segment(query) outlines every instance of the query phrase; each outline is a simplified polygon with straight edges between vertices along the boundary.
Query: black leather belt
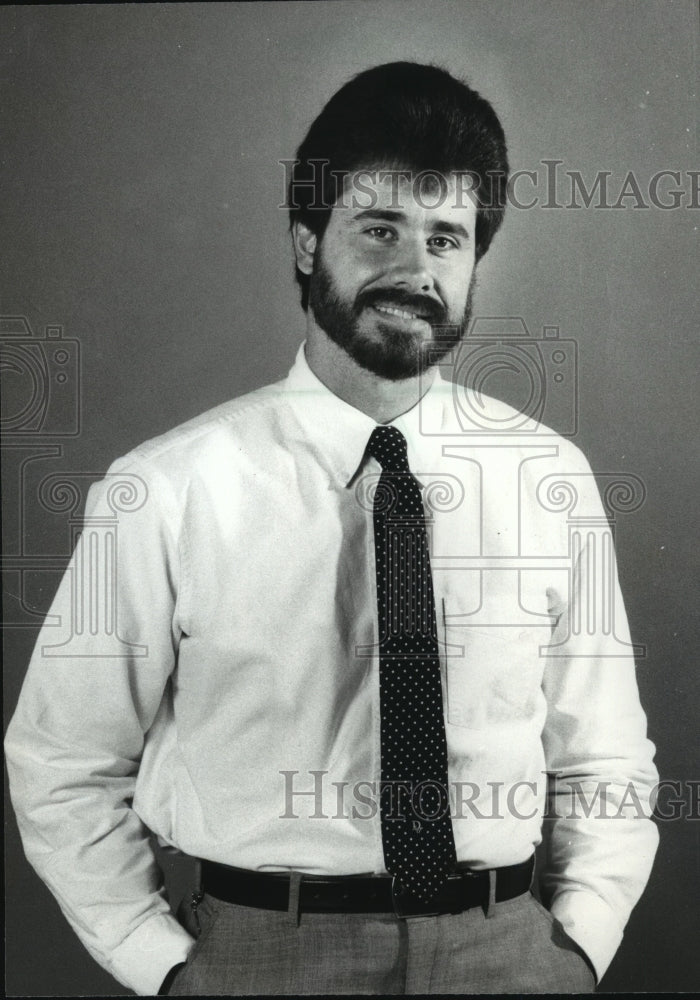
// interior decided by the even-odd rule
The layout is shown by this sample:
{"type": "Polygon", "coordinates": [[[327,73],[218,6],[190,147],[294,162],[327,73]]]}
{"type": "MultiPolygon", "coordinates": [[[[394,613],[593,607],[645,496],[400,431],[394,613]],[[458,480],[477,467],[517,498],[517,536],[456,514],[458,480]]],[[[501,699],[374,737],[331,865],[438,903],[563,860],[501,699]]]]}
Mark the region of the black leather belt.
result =
{"type": "MultiPolygon", "coordinates": [[[[299,911],[328,913],[395,912],[400,918],[455,913],[488,903],[490,888],[489,871],[474,871],[467,868],[452,873],[436,898],[427,904],[402,890],[397,880],[389,875],[318,876],[302,874],[299,886],[299,911]]],[[[258,908],[284,911],[289,909],[290,873],[269,873],[245,870],[204,860],[201,864],[201,888],[203,892],[230,903],[258,908]]],[[[499,902],[514,898],[529,890],[534,869],[534,856],[523,863],[495,869],[495,901],[499,902]]]]}

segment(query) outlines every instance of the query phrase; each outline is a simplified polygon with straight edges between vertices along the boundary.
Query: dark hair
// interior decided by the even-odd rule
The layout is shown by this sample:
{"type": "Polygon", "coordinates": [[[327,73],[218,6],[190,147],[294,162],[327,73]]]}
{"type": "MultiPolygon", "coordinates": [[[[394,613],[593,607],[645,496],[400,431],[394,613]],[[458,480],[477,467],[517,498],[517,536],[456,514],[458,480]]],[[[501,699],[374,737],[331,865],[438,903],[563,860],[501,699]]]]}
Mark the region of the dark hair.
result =
{"type": "MultiPolygon", "coordinates": [[[[299,148],[289,182],[288,201],[291,225],[300,220],[320,239],[325,231],[332,207],[342,189],[342,176],[356,169],[399,169],[438,172],[443,175],[463,171],[472,175],[477,208],[475,253],[477,262],[487,250],[502,221],[505,209],[508,167],[506,143],[502,127],[493,107],[475,91],[439,67],[409,62],[397,62],[374,67],[355,76],[331,98],[312,125],[299,148]]],[[[308,307],[308,277],[297,268],[296,277],[301,287],[303,309],[308,307]]]]}

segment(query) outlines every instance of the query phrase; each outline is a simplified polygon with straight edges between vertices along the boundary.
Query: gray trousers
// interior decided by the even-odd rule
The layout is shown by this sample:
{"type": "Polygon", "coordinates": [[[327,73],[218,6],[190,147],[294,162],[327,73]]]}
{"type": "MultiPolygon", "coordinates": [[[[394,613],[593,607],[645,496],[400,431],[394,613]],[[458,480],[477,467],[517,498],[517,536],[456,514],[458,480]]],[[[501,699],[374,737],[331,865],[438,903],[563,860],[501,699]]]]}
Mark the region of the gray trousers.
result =
{"type": "Polygon", "coordinates": [[[205,895],[196,912],[182,906],[179,917],[197,941],[185,967],[178,973],[170,989],[170,996],[277,994],[360,994],[592,993],[596,978],[582,952],[529,892],[515,899],[474,908],[461,914],[399,919],[392,914],[348,914],[286,913],[230,904],[205,895]]]}

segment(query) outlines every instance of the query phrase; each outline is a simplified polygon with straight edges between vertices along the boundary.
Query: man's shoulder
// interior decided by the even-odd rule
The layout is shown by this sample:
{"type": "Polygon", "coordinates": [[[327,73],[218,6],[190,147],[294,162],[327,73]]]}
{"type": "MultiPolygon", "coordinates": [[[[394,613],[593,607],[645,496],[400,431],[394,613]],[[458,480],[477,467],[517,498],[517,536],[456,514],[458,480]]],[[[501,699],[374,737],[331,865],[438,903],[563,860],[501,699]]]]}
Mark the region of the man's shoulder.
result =
{"type": "Polygon", "coordinates": [[[116,460],[111,467],[111,471],[130,468],[147,470],[154,475],[160,473],[171,479],[186,476],[204,465],[226,461],[231,456],[256,447],[268,447],[285,404],[284,379],[249,392],[210,409],[180,424],[164,433],[147,440],[116,460]]]}
{"type": "Polygon", "coordinates": [[[527,452],[533,448],[543,448],[549,446],[553,456],[577,468],[588,469],[588,462],[580,447],[574,443],[571,436],[560,432],[539,419],[537,413],[526,412],[498,398],[445,380],[440,384],[444,397],[443,433],[447,436],[453,436],[462,444],[471,442],[476,446],[498,447],[527,452]]]}

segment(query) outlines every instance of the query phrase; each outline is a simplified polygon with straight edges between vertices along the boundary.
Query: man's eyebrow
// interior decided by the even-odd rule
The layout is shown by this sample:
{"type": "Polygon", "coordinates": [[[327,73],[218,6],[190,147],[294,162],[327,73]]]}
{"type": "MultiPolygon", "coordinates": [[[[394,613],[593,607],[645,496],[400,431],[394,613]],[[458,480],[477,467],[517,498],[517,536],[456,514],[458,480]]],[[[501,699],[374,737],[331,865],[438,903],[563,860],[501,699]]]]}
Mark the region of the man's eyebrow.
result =
{"type": "Polygon", "coordinates": [[[446,233],[460,237],[466,240],[470,240],[470,235],[467,229],[459,223],[454,223],[447,220],[438,220],[431,223],[429,228],[431,232],[435,232],[446,233]]]}
{"type": "MultiPolygon", "coordinates": [[[[402,211],[371,208],[361,211],[352,217],[352,222],[368,220],[401,223],[406,221],[406,215],[402,211]]],[[[430,233],[446,233],[460,237],[466,240],[471,238],[466,228],[460,224],[445,220],[436,219],[430,222],[429,227],[430,233]]]]}
{"type": "Polygon", "coordinates": [[[386,210],[372,208],[361,211],[352,217],[352,221],[356,221],[368,219],[372,220],[394,222],[406,222],[406,217],[405,213],[395,210],[386,210]]]}

